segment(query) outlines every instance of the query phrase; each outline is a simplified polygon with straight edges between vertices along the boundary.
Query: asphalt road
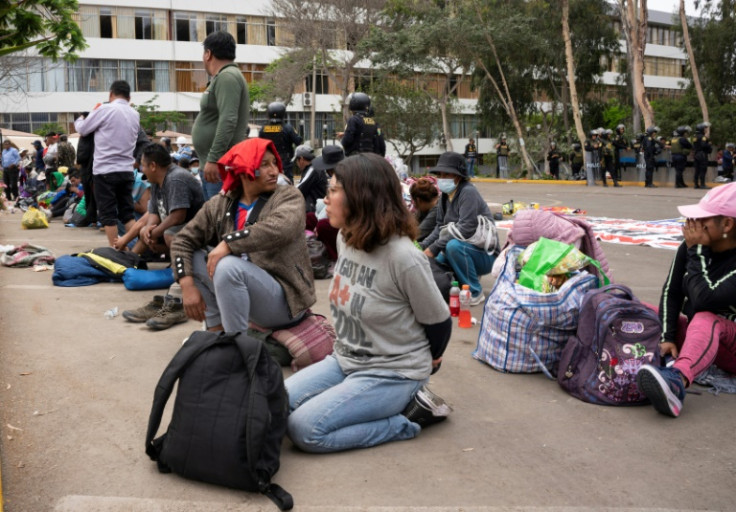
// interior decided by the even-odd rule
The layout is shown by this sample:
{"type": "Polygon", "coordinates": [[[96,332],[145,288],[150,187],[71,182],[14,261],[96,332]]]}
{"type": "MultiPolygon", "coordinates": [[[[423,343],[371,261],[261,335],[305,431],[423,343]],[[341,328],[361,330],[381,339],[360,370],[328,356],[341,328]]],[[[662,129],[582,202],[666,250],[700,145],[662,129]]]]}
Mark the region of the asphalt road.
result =
{"type": "MultiPolygon", "coordinates": [[[[456,408],[449,420],[425,430],[415,440],[327,456],[301,453],[285,440],[277,482],[293,494],[297,510],[317,511],[664,510],[735,510],[736,456],[733,434],[736,423],[736,396],[688,395],[682,416],[675,421],[656,414],[651,407],[613,408],[590,405],[572,398],[544,376],[502,374],[471,358],[478,334],[476,329],[455,329],[441,371],[431,379],[431,387],[456,408]]],[[[185,337],[200,325],[192,321],[159,333],[103,314],[110,308],[131,309],[149,301],[151,292],[127,292],[120,283],[77,288],[53,287],[50,272],[4,268],[0,268],[0,447],[5,510],[12,512],[59,511],[231,511],[276,510],[267,498],[160,474],[144,452],[144,436],[154,388],[161,373],[185,337]]],[[[481,183],[477,185],[489,203],[519,201],[580,208],[595,216],[650,220],[677,217],[676,205],[697,202],[702,191],[628,186],[620,189],[549,184],[481,183]]],[[[674,251],[647,247],[603,244],[616,281],[629,285],[641,299],[656,303],[674,251]]],[[[48,230],[23,231],[19,213],[0,215],[0,245],[30,242],[47,246],[58,256],[105,245],[104,234],[89,228],[71,229],[54,220],[48,230]]],[[[327,297],[329,281],[317,281],[317,312],[328,313],[327,297]]],[[[487,294],[493,283],[488,276],[482,281],[487,294]]],[[[482,306],[472,312],[480,319],[482,306]]]]}

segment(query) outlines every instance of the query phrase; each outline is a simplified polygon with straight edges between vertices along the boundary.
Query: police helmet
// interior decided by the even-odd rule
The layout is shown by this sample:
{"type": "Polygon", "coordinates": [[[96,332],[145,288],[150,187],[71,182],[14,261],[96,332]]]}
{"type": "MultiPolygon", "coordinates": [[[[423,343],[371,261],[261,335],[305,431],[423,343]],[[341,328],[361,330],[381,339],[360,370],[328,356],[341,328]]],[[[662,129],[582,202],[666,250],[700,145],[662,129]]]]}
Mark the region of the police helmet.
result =
{"type": "Polygon", "coordinates": [[[588,132],[588,136],[592,138],[593,136],[597,136],[598,134],[597,130],[593,129],[588,132]]]}
{"type": "Polygon", "coordinates": [[[700,133],[701,134],[705,133],[705,131],[710,125],[710,123],[706,122],[696,125],[696,133],[700,133]]]}
{"type": "Polygon", "coordinates": [[[736,148],[736,145],[734,143],[730,142],[729,142],[724,146],[728,149],[732,149],[736,148]]]}
{"type": "Polygon", "coordinates": [[[651,136],[652,135],[655,133],[659,132],[659,128],[656,126],[650,126],[646,128],[646,134],[651,136]]]}
{"type": "Polygon", "coordinates": [[[605,129],[603,132],[603,134],[607,137],[611,137],[609,136],[613,133],[611,129],[605,129]]]}
{"type": "Polygon", "coordinates": [[[286,107],[283,103],[279,102],[273,102],[268,105],[267,110],[267,116],[269,120],[283,120],[285,116],[286,112],[286,107]]]}
{"type": "Polygon", "coordinates": [[[583,148],[579,142],[575,142],[572,147],[573,147],[574,150],[579,151],[583,148]]]}
{"type": "Polygon", "coordinates": [[[622,134],[625,130],[625,125],[623,124],[618,124],[616,128],[616,132],[622,134]]]}
{"type": "Polygon", "coordinates": [[[362,92],[356,92],[351,95],[349,103],[349,110],[355,112],[366,111],[371,107],[371,103],[370,97],[366,94],[362,92]]]}
{"type": "Polygon", "coordinates": [[[556,143],[555,141],[551,141],[550,143],[550,147],[555,148],[556,148],[556,143]]]}

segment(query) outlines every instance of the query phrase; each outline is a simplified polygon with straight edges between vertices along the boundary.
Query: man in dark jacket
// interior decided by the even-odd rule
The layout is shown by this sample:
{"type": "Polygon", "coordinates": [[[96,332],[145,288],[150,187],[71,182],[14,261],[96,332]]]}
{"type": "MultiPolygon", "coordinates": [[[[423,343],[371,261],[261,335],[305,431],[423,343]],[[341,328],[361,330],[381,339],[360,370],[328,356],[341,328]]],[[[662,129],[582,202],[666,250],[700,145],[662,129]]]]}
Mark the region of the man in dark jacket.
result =
{"type": "Polygon", "coordinates": [[[301,178],[297,187],[304,197],[306,212],[314,212],[316,208],[316,201],[325,197],[327,190],[328,178],[326,172],[320,169],[314,169],[312,162],[315,157],[314,152],[310,146],[305,144],[300,146],[296,149],[294,161],[297,167],[300,171],[301,178]]]}

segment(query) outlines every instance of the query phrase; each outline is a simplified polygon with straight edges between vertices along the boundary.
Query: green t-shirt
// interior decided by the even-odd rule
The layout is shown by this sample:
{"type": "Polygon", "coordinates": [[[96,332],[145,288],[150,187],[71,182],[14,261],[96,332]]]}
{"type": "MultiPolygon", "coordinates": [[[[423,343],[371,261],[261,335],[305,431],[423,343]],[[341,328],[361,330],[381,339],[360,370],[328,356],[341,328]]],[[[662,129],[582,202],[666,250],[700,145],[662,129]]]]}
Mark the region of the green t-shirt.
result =
{"type": "Polygon", "coordinates": [[[208,85],[200,101],[200,112],[195,121],[192,131],[193,144],[202,162],[217,162],[232,146],[246,139],[249,131],[249,99],[247,83],[236,64],[228,64],[221,69],[208,85]]]}

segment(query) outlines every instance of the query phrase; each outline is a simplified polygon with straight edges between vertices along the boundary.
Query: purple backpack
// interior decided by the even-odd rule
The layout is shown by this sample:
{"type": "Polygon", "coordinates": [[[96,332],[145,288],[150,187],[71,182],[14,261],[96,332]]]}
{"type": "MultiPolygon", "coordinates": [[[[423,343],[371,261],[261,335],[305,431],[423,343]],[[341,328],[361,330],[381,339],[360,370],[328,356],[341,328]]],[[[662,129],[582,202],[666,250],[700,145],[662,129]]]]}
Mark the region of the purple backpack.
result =
{"type": "Polygon", "coordinates": [[[576,334],[570,337],[562,352],[557,378],[561,387],[580,400],[601,405],[629,405],[646,403],[646,399],[636,386],[636,373],[643,364],[659,364],[659,344],[662,328],[657,313],[639,301],[627,286],[613,284],[589,291],[583,297],[576,334]]]}

